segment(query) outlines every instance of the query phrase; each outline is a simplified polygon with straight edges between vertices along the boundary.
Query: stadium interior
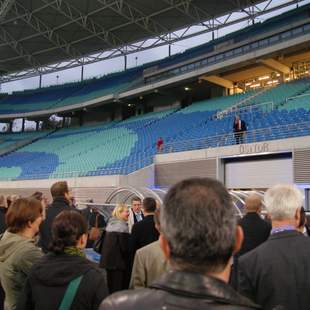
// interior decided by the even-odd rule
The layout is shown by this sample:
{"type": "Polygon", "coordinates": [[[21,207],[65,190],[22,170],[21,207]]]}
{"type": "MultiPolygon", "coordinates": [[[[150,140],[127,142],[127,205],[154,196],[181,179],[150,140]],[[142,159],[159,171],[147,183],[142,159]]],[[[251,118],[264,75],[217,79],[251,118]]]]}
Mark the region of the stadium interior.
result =
{"type": "MultiPolygon", "coordinates": [[[[129,200],[132,195],[146,196],[150,195],[161,201],[167,188],[179,180],[192,176],[206,176],[218,178],[230,189],[237,209],[242,209],[244,198],[253,190],[260,194],[267,188],[277,183],[294,183],[304,190],[306,199],[305,206],[309,211],[310,164],[310,4],[305,4],[289,11],[189,49],[182,53],[104,76],[78,82],[0,94],[0,122],[6,123],[6,132],[0,133],[0,189],[6,194],[29,194],[35,190],[40,190],[48,195],[48,189],[55,180],[66,179],[81,205],[89,196],[95,201],[95,205],[129,200]],[[246,122],[247,128],[243,143],[237,144],[232,130],[233,120],[236,115],[246,122]],[[25,121],[36,121],[36,131],[26,131],[25,121]],[[51,115],[57,115],[62,121],[55,127],[49,121],[51,115]],[[13,132],[14,121],[19,119],[22,123],[22,131],[13,132]],[[160,136],[163,140],[162,148],[158,149],[156,143],[160,136]]],[[[12,59],[2,71],[4,83],[9,74],[32,68],[12,59]]],[[[224,7],[220,14],[228,13],[232,8],[224,7]]],[[[135,40],[144,37],[146,33],[137,33],[135,40]]],[[[97,50],[91,43],[88,53],[97,50]]],[[[58,60],[64,61],[64,56],[59,55],[58,60]]],[[[7,59],[0,57],[1,65],[7,59]]],[[[176,30],[183,25],[175,25],[176,30]]]]}

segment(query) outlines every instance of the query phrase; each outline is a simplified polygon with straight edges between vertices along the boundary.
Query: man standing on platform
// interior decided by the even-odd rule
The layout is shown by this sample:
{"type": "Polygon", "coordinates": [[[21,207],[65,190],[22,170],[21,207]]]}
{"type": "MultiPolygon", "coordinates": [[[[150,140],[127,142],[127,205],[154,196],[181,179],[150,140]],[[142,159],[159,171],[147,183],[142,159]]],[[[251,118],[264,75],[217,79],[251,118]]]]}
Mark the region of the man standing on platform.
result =
{"type": "Polygon", "coordinates": [[[237,116],[239,115],[235,116],[233,127],[234,136],[235,138],[236,144],[243,144],[244,142],[244,136],[247,129],[245,121],[241,120],[239,116],[237,116]]]}

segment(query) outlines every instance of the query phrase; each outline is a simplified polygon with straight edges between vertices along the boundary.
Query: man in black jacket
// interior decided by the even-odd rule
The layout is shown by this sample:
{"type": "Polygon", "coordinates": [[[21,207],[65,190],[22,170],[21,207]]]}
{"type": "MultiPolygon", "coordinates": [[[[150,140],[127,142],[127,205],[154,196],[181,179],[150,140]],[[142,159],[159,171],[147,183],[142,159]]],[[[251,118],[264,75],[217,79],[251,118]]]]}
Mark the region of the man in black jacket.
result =
{"type": "Polygon", "coordinates": [[[159,239],[159,234],[157,229],[156,229],[154,220],[154,216],[156,209],[156,200],[150,197],[146,197],[143,201],[142,206],[142,211],[144,216],[143,220],[134,224],[132,228],[131,237],[131,250],[133,258],[135,253],[138,249],[151,243],[159,239]]]}
{"type": "Polygon", "coordinates": [[[52,223],[54,219],[58,214],[64,210],[72,209],[70,206],[70,201],[71,199],[69,190],[68,185],[66,181],[60,181],[53,184],[51,188],[51,193],[53,200],[52,204],[47,208],[46,214],[46,218],[40,226],[40,234],[39,245],[44,253],[47,253],[49,245],[51,238],[51,229],[52,223]]]}
{"type": "Polygon", "coordinates": [[[237,255],[242,255],[250,251],[255,248],[268,239],[271,230],[271,226],[269,223],[262,219],[260,215],[262,206],[262,202],[260,197],[256,194],[252,194],[246,198],[245,203],[246,215],[239,221],[239,225],[242,227],[244,235],[244,240],[241,249],[237,255]]]}
{"type": "Polygon", "coordinates": [[[235,116],[233,127],[233,130],[235,138],[236,144],[243,144],[244,142],[244,136],[247,129],[245,121],[241,120],[239,116],[235,116]]]}
{"type": "Polygon", "coordinates": [[[228,309],[232,310],[243,309],[260,309],[260,307],[235,292],[227,283],[229,277],[232,252],[239,251],[242,241],[242,229],[238,227],[230,195],[223,185],[215,180],[204,178],[193,178],[178,183],[169,190],[160,213],[160,244],[165,256],[169,261],[172,271],[167,273],[148,288],[131,291],[120,292],[112,295],[103,302],[99,309],[149,309],[228,309]]]}
{"type": "Polygon", "coordinates": [[[240,257],[239,264],[239,270],[240,274],[239,283],[240,292],[259,304],[265,309],[292,309],[296,310],[309,309],[310,301],[310,295],[307,293],[310,288],[310,239],[295,229],[299,226],[300,218],[300,212],[303,201],[302,195],[298,189],[290,185],[279,185],[272,188],[267,191],[264,198],[267,211],[272,221],[272,226],[271,235],[267,241],[248,253],[240,257]]]}

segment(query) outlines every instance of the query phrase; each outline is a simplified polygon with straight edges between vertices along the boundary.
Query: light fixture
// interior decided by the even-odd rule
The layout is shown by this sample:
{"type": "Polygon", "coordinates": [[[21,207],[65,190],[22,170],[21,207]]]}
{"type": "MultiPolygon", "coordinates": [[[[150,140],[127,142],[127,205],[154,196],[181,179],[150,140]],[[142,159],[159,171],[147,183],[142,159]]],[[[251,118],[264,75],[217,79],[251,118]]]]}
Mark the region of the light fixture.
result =
{"type": "Polygon", "coordinates": [[[185,91],[190,91],[190,88],[186,86],[184,88],[185,91]]]}
{"type": "Polygon", "coordinates": [[[262,84],[258,83],[255,83],[257,84],[253,84],[249,87],[253,88],[258,87],[262,84]]]}
{"type": "Polygon", "coordinates": [[[266,80],[270,78],[269,75],[265,75],[267,76],[262,76],[258,78],[259,81],[264,80],[266,80]]]}

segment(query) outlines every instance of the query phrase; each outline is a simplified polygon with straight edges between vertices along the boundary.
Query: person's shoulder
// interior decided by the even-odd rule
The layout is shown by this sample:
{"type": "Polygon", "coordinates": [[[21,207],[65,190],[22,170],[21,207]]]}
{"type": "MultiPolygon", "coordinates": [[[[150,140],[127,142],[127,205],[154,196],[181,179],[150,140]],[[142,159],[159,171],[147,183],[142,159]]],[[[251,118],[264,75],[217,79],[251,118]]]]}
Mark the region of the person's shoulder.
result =
{"type": "Polygon", "coordinates": [[[257,264],[260,257],[263,257],[269,254],[270,252],[270,245],[267,238],[267,240],[255,248],[248,252],[243,255],[240,256],[239,261],[240,265],[253,265],[257,264]]]}
{"type": "Polygon", "coordinates": [[[161,250],[159,241],[158,240],[153,242],[149,244],[148,244],[141,248],[137,250],[137,255],[145,256],[146,255],[153,255],[153,254],[158,252],[158,250],[161,254],[161,250]]]}
{"type": "Polygon", "coordinates": [[[134,233],[136,231],[140,230],[145,224],[145,219],[142,220],[133,224],[132,229],[132,233],[134,233]]]}
{"type": "Polygon", "coordinates": [[[143,309],[145,308],[152,309],[153,303],[158,308],[160,308],[162,303],[161,291],[153,289],[147,288],[132,290],[128,290],[120,292],[115,293],[111,295],[102,302],[98,310],[111,309],[143,309]]]}

